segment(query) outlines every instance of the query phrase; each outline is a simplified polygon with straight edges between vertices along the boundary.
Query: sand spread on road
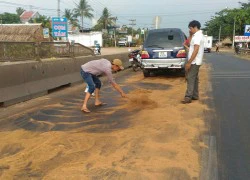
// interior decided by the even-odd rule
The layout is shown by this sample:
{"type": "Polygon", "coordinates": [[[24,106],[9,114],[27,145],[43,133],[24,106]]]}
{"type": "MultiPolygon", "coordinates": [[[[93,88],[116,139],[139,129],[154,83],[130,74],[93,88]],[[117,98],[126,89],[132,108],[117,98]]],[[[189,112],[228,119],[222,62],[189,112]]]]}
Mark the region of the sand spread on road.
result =
{"type": "MultiPolygon", "coordinates": [[[[130,123],[129,127],[109,132],[89,132],[84,129],[79,127],[69,131],[51,131],[43,132],[18,129],[0,132],[0,175],[1,179],[74,179],[127,179],[131,180],[136,179],[170,180],[177,179],[189,180],[194,179],[199,179],[200,167],[200,152],[202,148],[206,148],[201,141],[201,135],[206,130],[204,120],[204,111],[208,109],[207,105],[203,103],[207,97],[206,92],[209,87],[208,82],[207,65],[203,65],[200,71],[200,100],[187,105],[180,104],[185,92],[186,86],[184,78],[176,77],[156,77],[144,78],[141,72],[126,81],[126,86],[136,86],[136,82],[150,83],[154,87],[150,88],[138,87],[128,93],[128,98],[121,100],[120,106],[112,107],[108,113],[118,111],[124,109],[134,113],[125,120],[130,123]],[[166,85],[167,89],[156,89],[159,84],[163,87],[166,85]]],[[[107,125],[99,123],[90,127],[98,129],[107,125]]],[[[119,121],[112,121],[111,124],[119,126],[119,121]]],[[[53,107],[59,107],[62,105],[58,104],[53,107]]],[[[117,120],[124,118],[121,115],[117,120]]]]}
{"type": "Polygon", "coordinates": [[[157,103],[153,100],[149,98],[149,94],[152,93],[151,91],[142,89],[137,89],[129,93],[127,100],[126,107],[128,109],[133,109],[150,108],[155,108],[157,107],[157,103]]]}

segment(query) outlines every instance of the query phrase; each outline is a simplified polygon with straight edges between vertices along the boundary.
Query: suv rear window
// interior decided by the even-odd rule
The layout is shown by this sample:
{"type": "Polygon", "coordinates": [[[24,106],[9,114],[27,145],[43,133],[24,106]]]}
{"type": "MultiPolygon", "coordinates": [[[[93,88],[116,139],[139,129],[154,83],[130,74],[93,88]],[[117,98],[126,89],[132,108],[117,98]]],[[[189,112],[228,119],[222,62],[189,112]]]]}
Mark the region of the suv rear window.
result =
{"type": "Polygon", "coordinates": [[[183,42],[182,41],[181,34],[177,32],[173,32],[165,31],[166,32],[162,31],[164,32],[153,32],[149,33],[145,43],[144,46],[145,47],[152,47],[167,48],[182,47],[183,42]]]}

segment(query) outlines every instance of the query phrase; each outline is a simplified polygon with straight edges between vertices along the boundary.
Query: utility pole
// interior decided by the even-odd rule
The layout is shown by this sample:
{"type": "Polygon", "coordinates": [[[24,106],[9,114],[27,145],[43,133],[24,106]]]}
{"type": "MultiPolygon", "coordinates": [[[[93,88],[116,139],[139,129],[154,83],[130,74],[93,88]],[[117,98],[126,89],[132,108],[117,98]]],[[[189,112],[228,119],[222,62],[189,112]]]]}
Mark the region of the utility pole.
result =
{"type": "Polygon", "coordinates": [[[133,26],[136,25],[135,21],[136,23],[136,19],[131,19],[128,21],[132,21],[130,22],[132,23],[128,24],[132,26],[132,39],[133,37],[133,26]]]}
{"type": "Polygon", "coordinates": [[[160,22],[159,16],[156,16],[155,21],[155,29],[158,29],[159,27],[159,20],[160,22]]]}
{"type": "Polygon", "coordinates": [[[117,27],[116,22],[118,18],[116,17],[112,17],[111,18],[113,21],[112,25],[113,24],[114,36],[114,40],[115,48],[117,46],[116,43],[116,25],[117,27]]]}
{"type": "Polygon", "coordinates": [[[221,26],[220,24],[219,33],[219,43],[220,43],[221,31],[221,26]]]}
{"type": "Polygon", "coordinates": [[[235,43],[235,25],[236,17],[234,17],[234,23],[233,34],[233,38],[232,49],[234,49],[235,43]]]}
{"type": "Polygon", "coordinates": [[[60,17],[60,0],[58,0],[58,5],[57,12],[57,16],[60,17]]]}

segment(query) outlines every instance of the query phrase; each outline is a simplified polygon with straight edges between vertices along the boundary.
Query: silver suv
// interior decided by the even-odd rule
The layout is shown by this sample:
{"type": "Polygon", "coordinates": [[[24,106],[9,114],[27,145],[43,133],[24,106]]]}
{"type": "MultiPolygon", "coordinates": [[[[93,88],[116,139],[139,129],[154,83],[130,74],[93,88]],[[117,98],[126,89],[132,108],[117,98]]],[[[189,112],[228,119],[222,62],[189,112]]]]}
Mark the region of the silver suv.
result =
{"type": "Polygon", "coordinates": [[[141,52],[141,56],[143,72],[145,77],[149,77],[151,72],[162,70],[171,70],[184,71],[184,66],[187,61],[187,57],[185,49],[183,43],[186,39],[185,35],[180,29],[176,28],[166,28],[160,29],[150,30],[144,43],[143,48],[141,52]]]}

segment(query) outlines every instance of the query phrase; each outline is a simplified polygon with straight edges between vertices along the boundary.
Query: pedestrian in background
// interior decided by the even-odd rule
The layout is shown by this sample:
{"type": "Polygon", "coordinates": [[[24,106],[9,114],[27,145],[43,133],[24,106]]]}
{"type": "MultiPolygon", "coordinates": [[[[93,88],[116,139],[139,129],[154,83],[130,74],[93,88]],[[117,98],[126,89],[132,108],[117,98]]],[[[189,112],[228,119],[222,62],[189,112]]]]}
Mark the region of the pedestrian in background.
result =
{"type": "Polygon", "coordinates": [[[239,54],[239,44],[237,42],[234,47],[235,49],[235,54],[239,54]]]}
{"type": "Polygon", "coordinates": [[[217,42],[215,46],[216,46],[216,52],[219,52],[219,42],[217,42]]]}
{"type": "Polygon", "coordinates": [[[92,60],[81,66],[81,75],[85,82],[88,86],[88,90],[86,93],[83,104],[81,110],[83,112],[88,113],[92,112],[88,109],[87,105],[88,101],[90,98],[92,93],[95,92],[95,106],[101,106],[107,104],[100,101],[100,97],[99,95],[101,87],[101,82],[98,76],[101,75],[106,75],[109,81],[114,88],[120,93],[122,97],[126,97],[126,95],[120,87],[115,81],[112,74],[112,71],[118,71],[124,69],[122,65],[122,61],[119,59],[114,59],[111,63],[109,60],[105,59],[100,59],[98,60],[92,60]]]}
{"type": "Polygon", "coordinates": [[[198,88],[199,78],[198,73],[199,75],[199,69],[202,64],[204,52],[204,36],[201,30],[200,29],[201,25],[199,21],[194,20],[190,22],[188,26],[190,31],[193,35],[191,40],[190,45],[188,56],[188,61],[185,66],[185,70],[187,77],[186,76],[187,82],[187,87],[185,95],[184,100],[181,102],[185,104],[193,102],[191,101],[193,100],[198,100],[199,98],[199,93],[198,88]]]}

